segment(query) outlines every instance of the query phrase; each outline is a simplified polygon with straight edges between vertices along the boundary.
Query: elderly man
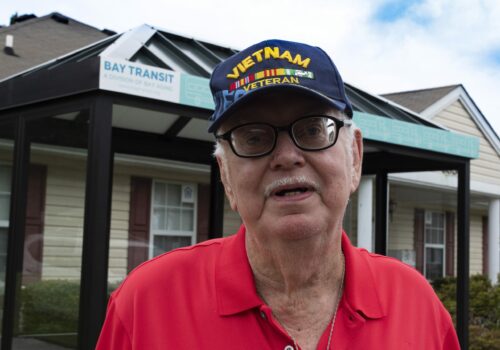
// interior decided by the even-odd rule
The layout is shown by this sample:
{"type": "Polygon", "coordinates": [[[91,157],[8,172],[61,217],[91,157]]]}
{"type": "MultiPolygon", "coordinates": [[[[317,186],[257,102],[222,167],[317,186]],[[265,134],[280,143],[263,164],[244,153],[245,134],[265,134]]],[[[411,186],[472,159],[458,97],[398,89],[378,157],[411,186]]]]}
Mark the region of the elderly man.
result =
{"type": "Polygon", "coordinates": [[[352,124],[352,107],[345,93],[343,82],[332,60],[319,48],[293,42],[271,40],[256,44],[234,55],[216,67],[210,82],[216,105],[209,130],[217,140],[215,153],[226,193],[232,208],[240,214],[243,224],[237,234],[227,238],[208,241],[159,256],[137,268],[111,297],[106,320],[97,349],[282,349],[286,350],[311,349],[460,349],[451,319],[426,280],[413,269],[395,260],[355,248],[342,230],[342,221],[349,197],[357,188],[360,179],[363,148],[361,131],[352,124]]]}

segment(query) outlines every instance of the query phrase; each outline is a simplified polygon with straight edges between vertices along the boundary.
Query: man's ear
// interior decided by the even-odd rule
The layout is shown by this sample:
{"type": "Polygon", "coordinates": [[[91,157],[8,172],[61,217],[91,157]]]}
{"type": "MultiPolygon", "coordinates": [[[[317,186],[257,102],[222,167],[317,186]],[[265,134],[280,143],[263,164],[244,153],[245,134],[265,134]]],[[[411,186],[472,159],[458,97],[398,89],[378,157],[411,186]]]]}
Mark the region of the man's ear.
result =
{"type": "Polygon", "coordinates": [[[363,143],[362,134],[359,128],[355,128],[352,143],[352,174],[351,189],[351,193],[354,193],[358,188],[361,177],[362,168],[363,150],[363,143]]]}
{"type": "Polygon", "coordinates": [[[237,211],[237,207],[234,193],[231,186],[229,179],[228,173],[227,166],[224,162],[225,162],[224,158],[219,155],[215,155],[218,163],[222,184],[223,183],[226,195],[229,201],[232,210],[237,211]]]}

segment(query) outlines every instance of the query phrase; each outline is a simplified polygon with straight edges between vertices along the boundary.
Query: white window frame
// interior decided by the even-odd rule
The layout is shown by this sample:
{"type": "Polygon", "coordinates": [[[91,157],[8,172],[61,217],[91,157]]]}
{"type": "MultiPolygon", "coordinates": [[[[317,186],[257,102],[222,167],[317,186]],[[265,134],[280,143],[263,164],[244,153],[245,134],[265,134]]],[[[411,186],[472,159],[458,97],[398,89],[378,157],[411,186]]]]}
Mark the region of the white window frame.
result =
{"type": "Polygon", "coordinates": [[[197,235],[197,212],[198,196],[197,198],[198,191],[197,184],[193,183],[188,183],[165,180],[160,180],[154,179],[151,191],[152,191],[151,196],[150,225],[149,246],[148,253],[149,259],[154,258],[154,240],[155,236],[176,236],[191,237],[191,244],[195,244],[197,235]],[[154,200],[155,192],[155,188],[157,184],[172,185],[181,185],[181,197],[182,195],[182,186],[191,186],[193,189],[193,231],[165,230],[158,230],[154,228],[154,214],[155,204],[154,200]]]}
{"type": "MultiPolygon", "coordinates": [[[[441,277],[445,277],[446,265],[446,216],[444,212],[436,211],[428,211],[426,210],[424,214],[424,265],[424,275],[427,279],[427,248],[433,248],[442,249],[443,253],[443,261],[442,266],[441,277]],[[442,215],[443,219],[443,244],[431,243],[427,243],[427,215],[431,215],[436,214],[442,215]]],[[[434,226],[431,227],[434,228],[434,226]]]]}

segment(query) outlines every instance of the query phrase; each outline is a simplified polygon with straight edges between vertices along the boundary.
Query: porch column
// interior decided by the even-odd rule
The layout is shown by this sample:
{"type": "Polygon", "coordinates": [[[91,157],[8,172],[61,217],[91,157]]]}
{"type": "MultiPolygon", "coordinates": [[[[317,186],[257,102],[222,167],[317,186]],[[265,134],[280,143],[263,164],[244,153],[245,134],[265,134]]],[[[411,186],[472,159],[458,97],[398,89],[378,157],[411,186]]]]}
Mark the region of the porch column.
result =
{"type": "Polygon", "coordinates": [[[462,350],[468,350],[469,338],[469,275],[470,271],[469,267],[470,257],[470,215],[469,211],[470,203],[470,163],[468,159],[465,163],[458,166],[458,183],[457,206],[457,270],[456,319],[456,327],[458,336],[462,350]]]}
{"type": "Polygon", "coordinates": [[[387,255],[387,226],[388,204],[388,172],[380,170],[376,175],[376,191],[375,224],[375,253],[383,255],[387,255]]]}
{"type": "Polygon", "coordinates": [[[357,237],[358,247],[367,249],[368,251],[373,252],[373,224],[372,219],[373,197],[373,178],[371,177],[363,176],[360,183],[358,191],[357,218],[357,237]]]}
{"type": "Polygon", "coordinates": [[[500,199],[492,199],[489,204],[488,227],[488,276],[492,283],[499,283],[498,279],[498,275],[500,271],[500,199]]]}
{"type": "Polygon", "coordinates": [[[85,199],[82,260],[78,336],[78,350],[91,350],[95,348],[106,313],[109,252],[112,180],[113,172],[112,127],[112,99],[104,95],[97,95],[91,108],[91,112],[88,139],[88,152],[85,199]]]}
{"type": "Polygon", "coordinates": [[[210,177],[211,181],[210,194],[210,207],[209,230],[209,239],[215,238],[219,238],[223,236],[224,207],[224,202],[225,198],[224,189],[223,185],[220,179],[220,173],[218,165],[216,160],[212,158],[211,166],[211,170],[210,177]]]}

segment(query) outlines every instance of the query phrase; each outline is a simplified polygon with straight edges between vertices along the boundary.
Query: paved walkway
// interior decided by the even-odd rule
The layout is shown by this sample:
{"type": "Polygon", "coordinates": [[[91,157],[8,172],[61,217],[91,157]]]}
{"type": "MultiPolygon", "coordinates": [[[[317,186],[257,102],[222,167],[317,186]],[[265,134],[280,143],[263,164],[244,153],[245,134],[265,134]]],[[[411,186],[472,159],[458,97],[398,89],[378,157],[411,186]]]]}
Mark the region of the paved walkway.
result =
{"type": "Polygon", "coordinates": [[[63,347],[56,345],[44,342],[36,339],[30,338],[13,338],[13,345],[12,349],[15,350],[67,350],[68,348],[63,347]]]}

